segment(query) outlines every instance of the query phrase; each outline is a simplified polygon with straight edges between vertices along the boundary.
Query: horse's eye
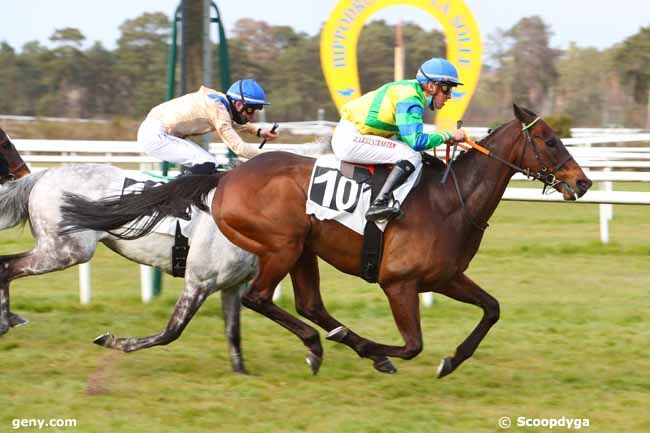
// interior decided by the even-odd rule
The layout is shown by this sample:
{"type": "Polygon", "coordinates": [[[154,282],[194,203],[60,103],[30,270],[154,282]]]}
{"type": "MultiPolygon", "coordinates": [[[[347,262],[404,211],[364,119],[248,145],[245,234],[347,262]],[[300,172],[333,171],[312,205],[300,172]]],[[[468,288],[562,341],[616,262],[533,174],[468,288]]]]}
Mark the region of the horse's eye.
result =
{"type": "Polygon", "coordinates": [[[557,139],[556,137],[552,137],[546,140],[545,139],[545,144],[550,147],[555,147],[557,144],[557,139]]]}

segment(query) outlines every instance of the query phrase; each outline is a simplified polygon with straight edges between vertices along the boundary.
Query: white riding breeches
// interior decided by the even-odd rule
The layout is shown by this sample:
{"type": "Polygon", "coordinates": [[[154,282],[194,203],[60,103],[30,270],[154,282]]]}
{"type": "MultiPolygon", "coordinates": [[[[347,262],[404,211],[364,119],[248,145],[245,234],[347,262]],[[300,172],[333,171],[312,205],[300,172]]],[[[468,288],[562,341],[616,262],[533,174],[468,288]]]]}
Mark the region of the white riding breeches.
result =
{"type": "Polygon", "coordinates": [[[354,163],[379,164],[393,164],[401,160],[408,160],[416,169],[421,165],[422,161],[420,153],[414,150],[403,142],[374,135],[365,135],[359,132],[355,124],[349,121],[341,119],[334,132],[331,143],[334,154],[341,160],[354,163]]]}
{"type": "Polygon", "coordinates": [[[207,162],[211,162],[218,166],[219,162],[216,157],[198,145],[190,141],[168,134],[164,126],[158,121],[154,119],[145,119],[138,129],[137,140],[144,153],[162,160],[186,166],[190,166],[207,162]]]}

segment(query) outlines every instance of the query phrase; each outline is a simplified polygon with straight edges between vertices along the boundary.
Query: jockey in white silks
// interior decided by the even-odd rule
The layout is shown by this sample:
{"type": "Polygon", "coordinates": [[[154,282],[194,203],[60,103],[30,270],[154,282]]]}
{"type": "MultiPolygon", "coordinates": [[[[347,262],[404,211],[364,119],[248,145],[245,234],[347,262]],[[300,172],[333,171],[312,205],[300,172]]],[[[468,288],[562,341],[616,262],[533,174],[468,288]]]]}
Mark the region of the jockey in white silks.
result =
{"type": "Polygon", "coordinates": [[[232,84],[226,94],[221,93],[203,86],[197,91],[165,102],[153,108],[149,113],[138,130],[137,141],[145,153],[163,160],[189,167],[190,174],[208,174],[214,172],[218,164],[216,157],[198,145],[186,139],[186,137],[216,131],[228,148],[240,157],[251,158],[261,153],[256,144],[243,141],[237,131],[246,133],[269,140],[275,139],[278,135],[275,131],[260,128],[250,122],[255,121],[255,112],[271,104],[266,100],[264,89],[253,79],[243,79],[232,84]]]}

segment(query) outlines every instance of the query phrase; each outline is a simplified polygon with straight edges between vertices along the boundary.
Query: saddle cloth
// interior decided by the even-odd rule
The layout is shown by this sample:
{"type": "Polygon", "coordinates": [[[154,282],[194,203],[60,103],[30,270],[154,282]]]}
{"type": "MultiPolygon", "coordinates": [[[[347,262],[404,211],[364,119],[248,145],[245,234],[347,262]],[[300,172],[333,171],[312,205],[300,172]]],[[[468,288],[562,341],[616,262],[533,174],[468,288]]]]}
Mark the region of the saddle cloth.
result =
{"type": "MultiPolygon", "coordinates": [[[[363,236],[366,223],[365,215],[371,203],[371,186],[367,183],[360,183],[343,175],[341,168],[341,161],[333,155],[325,155],[318,158],[315,162],[310,181],[306,207],[306,214],[313,215],[320,220],[334,220],[363,236]]],[[[418,180],[422,169],[421,165],[405,182],[392,193],[395,201],[402,203],[418,180]]],[[[387,221],[379,221],[375,223],[380,230],[384,231],[387,225],[387,221]]]]}
{"type": "MultiPolygon", "coordinates": [[[[145,188],[156,187],[168,182],[169,180],[144,172],[130,172],[124,179],[122,185],[116,186],[117,191],[122,195],[134,192],[140,192],[145,188]]],[[[179,223],[182,234],[190,240],[197,220],[197,216],[200,210],[192,206],[190,214],[192,219],[186,220],[181,218],[171,217],[167,217],[158,223],[153,232],[161,234],[166,234],[175,237],[177,221],[179,223]]],[[[206,197],[205,203],[209,210],[211,208],[212,201],[216,188],[210,191],[206,197]]]]}

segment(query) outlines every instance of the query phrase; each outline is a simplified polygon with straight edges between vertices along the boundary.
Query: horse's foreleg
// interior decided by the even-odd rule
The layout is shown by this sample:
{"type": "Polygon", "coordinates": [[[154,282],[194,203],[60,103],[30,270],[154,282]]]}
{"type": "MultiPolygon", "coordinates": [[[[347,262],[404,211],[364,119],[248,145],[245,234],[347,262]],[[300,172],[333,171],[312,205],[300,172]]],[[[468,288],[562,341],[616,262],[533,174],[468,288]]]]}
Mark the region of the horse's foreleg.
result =
{"type": "Polygon", "coordinates": [[[240,318],[241,303],[240,296],[242,289],[246,287],[247,283],[239,286],[222,290],[221,297],[222,312],[225,324],[225,332],[229,345],[232,369],[237,373],[247,373],[244,364],[241,347],[240,318]]]}
{"type": "MultiPolygon", "coordinates": [[[[298,313],[317,324],[329,332],[328,338],[346,345],[353,349],[361,357],[361,349],[367,341],[348,329],[329,314],[322,301],[320,290],[320,282],[318,265],[316,255],[305,249],[291,271],[291,277],[294,290],[296,308],[298,313]]],[[[391,362],[384,356],[369,356],[376,370],[385,373],[395,373],[397,370],[391,362]]]]}
{"type": "Polygon", "coordinates": [[[8,284],[3,284],[0,287],[0,336],[4,335],[11,327],[9,319],[9,295],[8,284]]]}
{"type": "Polygon", "coordinates": [[[110,333],[103,334],[95,339],[93,343],[106,347],[121,350],[125,352],[129,352],[158,345],[165,345],[170,343],[178,338],[193,316],[205,300],[209,294],[208,290],[204,288],[198,288],[189,284],[186,280],[185,289],[181,296],[177,301],[171,317],[165,329],[160,333],[146,337],[138,338],[116,338],[110,333]]]}
{"type": "Polygon", "coordinates": [[[6,333],[10,328],[26,324],[27,320],[10,311],[10,295],[9,290],[10,282],[14,279],[31,275],[38,275],[63,269],[89,259],[92,255],[94,248],[82,248],[64,253],[59,246],[46,243],[47,248],[39,248],[23,253],[0,256],[0,335],[6,333]]]}
{"type": "Polygon", "coordinates": [[[418,355],[421,351],[423,346],[419,310],[419,295],[416,287],[410,284],[400,284],[383,287],[385,293],[389,301],[394,320],[405,343],[404,346],[377,345],[368,349],[376,351],[383,352],[388,356],[399,357],[403,359],[411,359],[418,355]]]}
{"type": "Polygon", "coordinates": [[[385,345],[368,341],[361,348],[362,356],[385,356],[398,357],[404,359],[411,359],[420,353],[422,349],[422,336],[420,324],[419,309],[419,300],[417,288],[410,284],[407,285],[401,284],[383,287],[385,293],[389,301],[395,322],[405,342],[404,346],[385,345]]]}
{"type": "Polygon", "coordinates": [[[437,373],[439,379],[451,373],[464,361],[473,355],[476,349],[488,332],[491,327],[498,321],[500,312],[498,301],[482,289],[475,283],[462,273],[459,277],[451,281],[449,285],[442,289],[437,289],[436,291],[449,297],[465,303],[476,305],[482,308],[484,313],[480,321],[471,333],[457,348],[453,357],[447,357],[442,360],[437,373]]]}
{"type": "Polygon", "coordinates": [[[281,253],[266,255],[259,257],[259,272],[251,284],[251,288],[242,298],[242,304],[251,309],[269,318],[290,331],[300,338],[303,343],[309,350],[306,360],[310,367],[313,374],[317,373],[322,362],[323,351],[318,332],[313,328],[290,314],[272,302],[272,295],[277,285],[293,266],[300,251],[297,247],[292,248],[287,246],[281,253]]]}
{"type": "Polygon", "coordinates": [[[6,333],[10,328],[20,326],[28,323],[28,321],[16,314],[11,312],[9,307],[10,303],[9,296],[9,289],[8,284],[3,284],[0,288],[0,336],[6,333]]]}
{"type": "Polygon", "coordinates": [[[26,320],[15,314],[10,312],[10,306],[9,285],[11,278],[11,272],[10,265],[12,260],[24,256],[24,254],[20,254],[16,255],[0,256],[0,336],[6,333],[11,327],[26,323],[26,320]]]}

